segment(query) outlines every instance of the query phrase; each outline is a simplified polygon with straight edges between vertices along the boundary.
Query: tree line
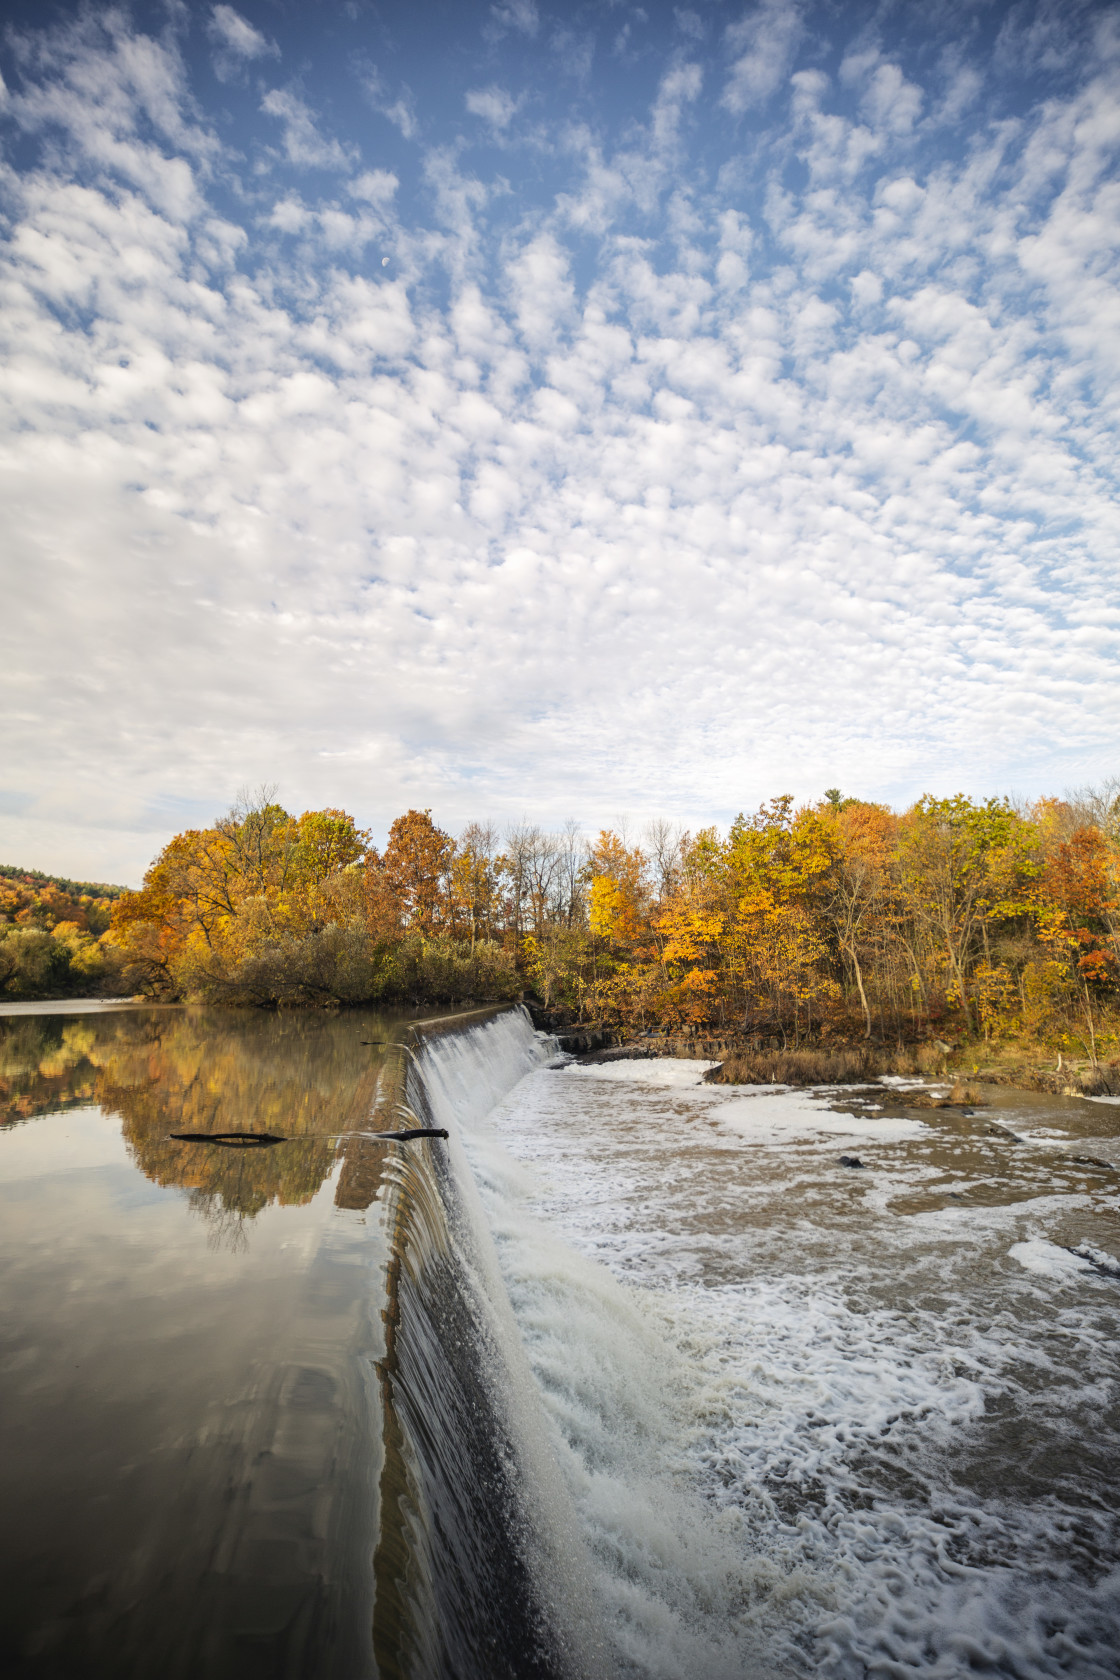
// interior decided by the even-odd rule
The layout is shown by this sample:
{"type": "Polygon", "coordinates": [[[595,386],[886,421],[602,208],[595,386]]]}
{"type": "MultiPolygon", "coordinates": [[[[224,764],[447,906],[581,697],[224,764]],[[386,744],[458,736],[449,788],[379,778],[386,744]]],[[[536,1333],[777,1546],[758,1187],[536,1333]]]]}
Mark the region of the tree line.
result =
{"type": "Polygon", "coordinates": [[[607,830],[588,840],[573,823],[562,829],[471,823],[456,837],[413,809],[394,821],[381,851],[344,811],[329,809],[292,816],[269,796],[245,799],[211,828],[180,834],[159,854],[140,889],[115,900],[106,941],[128,984],[156,995],[245,1003],[457,1001],[533,994],[551,1011],[621,1030],[738,1033],[760,1045],[959,1036],[1044,1042],[1097,1058],[1115,1050],[1120,969],[1120,785],[1037,802],[925,796],[902,812],[833,791],[802,807],[786,794],[737,819],[726,833],[653,822],[638,836],[607,830]]]}
{"type": "Polygon", "coordinates": [[[639,836],[605,829],[591,840],[577,828],[470,823],[456,836],[440,828],[428,811],[409,810],[392,824],[383,850],[341,809],[289,814],[269,791],[243,798],[211,827],[178,834],[153,861],[138,892],[73,896],[46,879],[0,882],[0,988],[17,997],[101,990],[241,1004],[436,1003],[535,996],[556,1014],[621,1030],[738,1034],[761,1047],[823,1042],[923,1040],[936,1036],[1043,1043],[1096,1059],[1117,1049],[1120,966],[1120,782],[1066,797],[1032,802],[925,796],[902,812],[838,792],[801,807],[785,794],[736,819],[727,832],[652,822],[639,836]]]}

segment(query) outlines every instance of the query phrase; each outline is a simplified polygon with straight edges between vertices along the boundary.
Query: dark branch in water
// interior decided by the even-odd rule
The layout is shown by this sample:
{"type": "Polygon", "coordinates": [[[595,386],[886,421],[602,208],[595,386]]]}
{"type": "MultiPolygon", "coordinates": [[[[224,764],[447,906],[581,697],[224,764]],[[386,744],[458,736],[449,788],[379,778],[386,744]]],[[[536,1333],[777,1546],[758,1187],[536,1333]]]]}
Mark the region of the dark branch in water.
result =
{"type": "Polygon", "coordinates": [[[426,1137],[433,1137],[448,1138],[449,1134],[446,1129],[439,1128],[420,1127],[396,1131],[374,1132],[367,1132],[359,1134],[375,1141],[386,1140],[404,1141],[426,1137]]]}
{"type": "Polygon", "coordinates": [[[268,1147],[287,1141],[283,1136],[269,1133],[241,1132],[230,1132],[214,1133],[190,1131],[168,1133],[169,1138],[181,1141],[196,1141],[229,1148],[239,1148],[268,1147]]]}
{"type": "MultiPolygon", "coordinates": [[[[267,1133],[233,1132],[216,1133],[192,1131],[181,1131],[168,1134],[169,1139],[180,1141],[200,1142],[227,1148],[250,1148],[269,1147],[290,1140],[280,1135],[267,1133]]],[[[407,1141],[419,1138],[430,1137],[449,1138],[448,1130],[441,1128],[418,1127],[401,1130],[338,1135],[359,1135],[375,1141],[407,1141]]]]}

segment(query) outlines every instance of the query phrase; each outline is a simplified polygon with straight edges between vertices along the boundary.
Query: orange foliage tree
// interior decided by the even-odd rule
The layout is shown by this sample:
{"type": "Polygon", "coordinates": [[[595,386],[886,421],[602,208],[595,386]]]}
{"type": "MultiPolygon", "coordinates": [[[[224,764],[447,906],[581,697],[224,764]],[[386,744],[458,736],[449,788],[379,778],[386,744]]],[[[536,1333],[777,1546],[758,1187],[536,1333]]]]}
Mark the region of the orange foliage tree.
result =
{"type": "Polygon", "coordinates": [[[831,791],[823,801],[800,806],[783,794],[721,831],[681,832],[662,822],[651,825],[644,845],[608,829],[586,844],[572,825],[556,834],[523,823],[500,836],[491,824],[470,823],[457,841],[424,810],[411,809],[393,823],[382,855],[346,813],[334,809],[291,816],[268,796],[243,803],[213,827],[176,836],[154,862],[139,893],[125,894],[114,906],[112,936],[136,975],[165,992],[277,1001],[322,998],[511,996],[527,984],[550,1006],[624,1029],[733,1033],[776,1045],[817,1037],[920,1038],[936,1034],[1082,1044],[1093,1058],[1115,1042],[1120,973],[1120,803],[1043,800],[1028,809],[1004,800],[925,796],[899,813],[831,791]]]}
{"type": "Polygon", "coordinates": [[[428,936],[452,928],[454,923],[453,867],[455,844],[452,838],[432,822],[430,812],[411,809],[393,822],[381,864],[384,879],[397,901],[404,925],[428,936]]]}

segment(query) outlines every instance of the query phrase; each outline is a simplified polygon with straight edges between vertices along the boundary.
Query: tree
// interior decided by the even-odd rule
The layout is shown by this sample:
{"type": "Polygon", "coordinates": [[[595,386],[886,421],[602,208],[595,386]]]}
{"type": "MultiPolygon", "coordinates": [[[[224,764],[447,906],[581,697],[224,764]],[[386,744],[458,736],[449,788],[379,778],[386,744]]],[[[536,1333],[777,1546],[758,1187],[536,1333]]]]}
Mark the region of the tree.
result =
{"type": "Polygon", "coordinates": [[[347,925],[362,913],[360,886],[344,889],[347,874],[367,856],[368,839],[347,813],[332,808],[292,818],[266,788],[255,798],[244,797],[209,829],[187,831],[170,841],[147,871],[140,892],[124,892],[114,905],[110,937],[141,983],[159,991],[237,996],[247,986],[250,997],[283,981],[278,953],[285,951],[288,971],[304,973],[304,984],[319,991],[324,947],[306,944],[329,927],[347,925]]]}
{"type": "Polygon", "coordinates": [[[429,810],[411,810],[393,822],[382,861],[383,874],[400,903],[405,924],[427,937],[453,925],[452,867],[455,849],[453,839],[432,822],[429,810]]]}
{"type": "Polygon", "coordinates": [[[628,847],[620,837],[611,831],[602,830],[590,854],[591,882],[589,912],[589,924],[592,935],[615,942],[632,942],[640,938],[647,895],[644,880],[646,858],[639,847],[628,847]]]}
{"type": "Polygon", "coordinates": [[[947,995],[959,1003],[970,1026],[979,1023],[978,1005],[974,1002],[971,971],[982,955],[987,959],[989,931],[993,924],[1028,911],[1030,884],[1039,872],[1037,831],[1006,800],[993,798],[978,804],[959,794],[947,799],[925,795],[901,819],[896,863],[898,888],[904,909],[931,955],[939,955],[945,974],[947,995]]]}
{"type": "Polygon", "coordinates": [[[865,1019],[865,1039],[872,1037],[872,1013],[864,981],[863,964],[871,957],[871,941],[882,932],[891,915],[890,861],[896,838],[896,824],[892,813],[878,805],[841,801],[838,790],[829,790],[826,814],[835,825],[836,841],[826,895],[826,913],[841,956],[850,966],[865,1019]]]}
{"type": "Polygon", "coordinates": [[[1117,978],[1117,963],[1111,936],[1115,896],[1108,867],[1109,859],[1106,839],[1095,827],[1081,826],[1051,849],[1039,883],[1039,935],[1076,986],[1084,1011],[1091,1059],[1097,1061],[1097,1035],[1092,996],[1114,990],[1117,978]]]}
{"type": "Polygon", "coordinates": [[[497,852],[497,833],[492,824],[470,823],[463,831],[454,852],[451,869],[452,892],[455,918],[459,925],[465,924],[469,929],[472,951],[478,938],[491,939],[495,927],[500,876],[501,872],[497,852]]]}
{"type": "Polygon", "coordinates": [[[792,796],[784,795],[760,807],[754,818],[737,817],[728,837],[725,867],[728,891],[735,907],[729,912],[729,957],[740,991],[743,1024],[757,1016],[784,1033],[791,1024],[796,1038],[800,1028],[800,1011],[804,1005],[808,1026],[814,1001],[832,998],[838,990],[827,966],[828,950],[819,914],[823,885],[838,852],[835,825],[812,809],[794,810],[792,796]]]}

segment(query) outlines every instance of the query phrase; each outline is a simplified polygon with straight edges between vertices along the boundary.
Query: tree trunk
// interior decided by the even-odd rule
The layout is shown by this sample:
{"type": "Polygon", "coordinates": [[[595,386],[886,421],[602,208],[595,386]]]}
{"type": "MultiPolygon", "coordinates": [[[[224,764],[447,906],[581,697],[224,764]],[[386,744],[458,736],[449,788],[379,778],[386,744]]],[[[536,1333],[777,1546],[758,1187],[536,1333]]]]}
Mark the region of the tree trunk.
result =
{"type": "Polygon", "coordinates": [[[854,947],[848,952],[851,958],[866,1023],[865,1040],[870,1040],[872,1036],[872,1024],[871,1013],[862,978],[861,968],[854,947]]]}

